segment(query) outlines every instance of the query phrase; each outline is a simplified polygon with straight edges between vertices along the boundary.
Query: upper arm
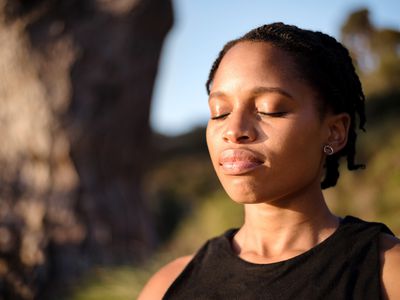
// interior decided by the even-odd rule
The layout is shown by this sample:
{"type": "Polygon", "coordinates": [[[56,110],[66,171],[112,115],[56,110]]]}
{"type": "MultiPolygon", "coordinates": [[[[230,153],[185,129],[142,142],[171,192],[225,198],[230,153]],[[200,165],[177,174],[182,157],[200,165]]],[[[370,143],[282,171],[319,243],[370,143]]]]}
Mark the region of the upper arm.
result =
{"type": "Polygon", "coordinates": [[[183,270],[190,261],[193,256],[185,256],[177,259],[168,264],[162,268],[156,273],[152,276],[143,289],[140,294],[138,300],[157,300],[162,298],[170,286],[173,282],[183,270]]]}
{"type": "Polygon", "coordinates": [[[381,234],[380,239],[381,268],[382,292],[383,298],[389,300],[396,299],[400,299],[400,284],[399,286],[400,278],[400,240],[395,237],[385,234],[381,234]]]}

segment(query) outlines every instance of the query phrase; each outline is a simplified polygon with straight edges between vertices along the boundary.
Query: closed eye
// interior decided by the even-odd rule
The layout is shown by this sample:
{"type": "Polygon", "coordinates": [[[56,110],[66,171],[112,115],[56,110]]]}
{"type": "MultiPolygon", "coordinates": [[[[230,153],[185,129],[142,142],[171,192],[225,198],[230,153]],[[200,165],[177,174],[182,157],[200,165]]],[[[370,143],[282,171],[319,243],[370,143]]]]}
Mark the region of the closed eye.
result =
{"type": "Polygon", "coordinates": [[[223,119],[229,115],[229,113],[224,113],[226,114],[222,114],[217,116],[211,117],[211,120],[214,120],[223,119]]]}
{"type": "Polygon", "coordinates": [[[286,112],[258,112],[259,114],[263,116],[278,117],[282,117],[286,115],[288,113],[286,112]]]}

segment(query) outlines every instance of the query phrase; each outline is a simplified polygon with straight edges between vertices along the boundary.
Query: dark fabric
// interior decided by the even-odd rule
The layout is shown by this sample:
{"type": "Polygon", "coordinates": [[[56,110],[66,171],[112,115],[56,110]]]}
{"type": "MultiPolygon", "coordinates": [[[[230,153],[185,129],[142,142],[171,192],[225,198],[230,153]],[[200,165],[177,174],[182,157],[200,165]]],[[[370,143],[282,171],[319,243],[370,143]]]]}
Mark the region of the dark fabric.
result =
{"type": "Polygon", "coordinates": [[[384,224],[378,223],[366,222],[354,217],[348,216],[341,220],[339,227],[331,236],[310,250],[293,258],[280,262],[268,264],[255,264],[244,261],[235,254],[231,247],[231,240],[237,229],[231,229],[223,235],[210,240],[201,248],[192,260],[169,288],[163,299],[255,299],[294,300],[331,299],[340,300],[347,299],[374,300],[381,299],[379,249],[379,233],[393,234],[384,224]]]}

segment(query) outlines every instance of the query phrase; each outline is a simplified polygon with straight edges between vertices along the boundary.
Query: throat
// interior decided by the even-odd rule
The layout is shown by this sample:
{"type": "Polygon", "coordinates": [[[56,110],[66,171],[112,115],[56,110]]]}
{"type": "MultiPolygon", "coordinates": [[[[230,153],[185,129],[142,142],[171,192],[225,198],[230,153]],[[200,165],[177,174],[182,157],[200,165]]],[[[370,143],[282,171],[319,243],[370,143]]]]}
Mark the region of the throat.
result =
{"type": "Polygon", "coordinates": [[[231,243],[232,248],[235,254],[244,260],[252,263],[261,264],[273,263],[290,259],[306,252],[320,244],[332,235],[336,231],[339,226],[339,218],[331,214],[320,219],[320,218],[303,219],[301,218],[294,218],[289,222],[283,222],[267,224],[262,227],[255,227],[246,222],[238,232],[233,237],[231,243]]]}

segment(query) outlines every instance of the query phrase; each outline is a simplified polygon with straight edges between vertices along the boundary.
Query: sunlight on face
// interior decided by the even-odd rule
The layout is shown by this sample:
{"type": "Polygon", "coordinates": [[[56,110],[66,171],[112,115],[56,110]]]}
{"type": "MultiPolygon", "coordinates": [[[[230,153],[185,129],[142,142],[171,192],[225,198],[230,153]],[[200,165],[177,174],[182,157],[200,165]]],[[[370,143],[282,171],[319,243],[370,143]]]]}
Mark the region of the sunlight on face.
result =
{"type": "Polygon", "coordinates": [[[315,92],[301,77],[292,58],[288,53],[265,42],[240,42],[226,53],[215,75],[210,92],[209,105],[211,117],[207,127],[207,143],[214,168],[225,190],[233,200],[242,203],[257,203],[275,201],[313,186],[320,185],[323,161],[322,146],[327,130],[320,118],[316,108],[315,92]]]}

